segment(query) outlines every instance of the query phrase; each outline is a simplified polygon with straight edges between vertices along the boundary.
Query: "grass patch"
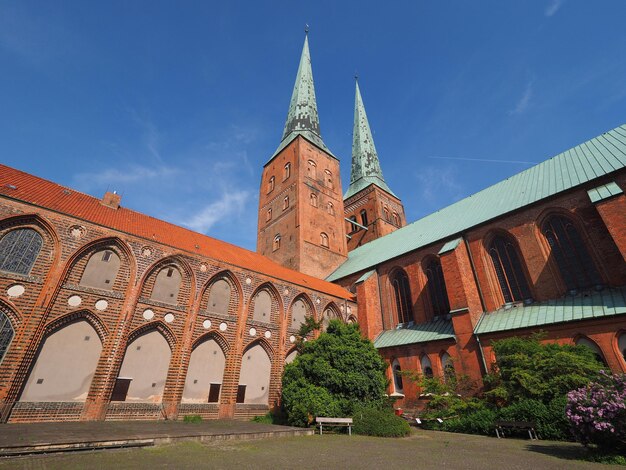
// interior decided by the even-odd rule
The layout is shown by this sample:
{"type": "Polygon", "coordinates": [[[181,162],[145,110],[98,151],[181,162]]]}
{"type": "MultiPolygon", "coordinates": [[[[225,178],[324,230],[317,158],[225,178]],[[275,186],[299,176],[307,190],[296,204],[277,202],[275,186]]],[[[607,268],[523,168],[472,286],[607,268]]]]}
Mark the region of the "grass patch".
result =
{"type": "Polygon", "coordinates": [[[188,423],[194,424],[203,422],[202,421],[202,417],[199,415],[185,415],[183,418],[183,422],[188,423]]]}

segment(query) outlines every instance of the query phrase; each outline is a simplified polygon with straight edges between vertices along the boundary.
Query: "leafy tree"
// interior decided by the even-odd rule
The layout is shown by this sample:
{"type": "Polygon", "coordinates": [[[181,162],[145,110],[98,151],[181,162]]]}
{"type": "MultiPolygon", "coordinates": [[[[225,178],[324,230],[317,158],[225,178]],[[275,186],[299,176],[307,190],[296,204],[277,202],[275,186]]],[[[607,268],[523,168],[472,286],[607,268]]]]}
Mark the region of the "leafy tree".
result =
{"type": "Polygon", "coordinates": [[[597,361],[592,350],[585,346],[560,345],[553,343],[541,343],[539,335],[528,338],[513,337],[494,342],[493,347],[497,360],[493,371],[485,377],[486,390],[485,395],[494,405],[503,406],[525,399],[537,400],[547,405],[556,398],[563,397],[571,390],[584,386],[596,377],[603,365],[597,361]]]}
{"type": "Polygon", "coordinates": [[[329,415],[334,417],[351,415],[356,405],[374,404],[380,406],[384,401],[387,382],[384,372],[387,367],[370,340],[362,337],[357,325],[343,323],[338,320],[332,320],[329,324],[326,332],[321,334],[318,339],[302,343],[300,353],[293,362],[285,367],[282,392],[283,404],[289,423],[293,425],[309,426],[317,415],[329,415]]]}

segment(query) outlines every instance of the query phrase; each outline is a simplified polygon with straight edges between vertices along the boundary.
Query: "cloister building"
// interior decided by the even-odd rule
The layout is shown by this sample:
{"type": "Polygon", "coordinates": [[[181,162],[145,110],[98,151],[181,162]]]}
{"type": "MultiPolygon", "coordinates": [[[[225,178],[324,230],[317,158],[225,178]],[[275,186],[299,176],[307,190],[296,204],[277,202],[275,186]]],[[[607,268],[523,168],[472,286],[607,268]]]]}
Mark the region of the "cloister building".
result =
{"type": "Polygon", "coordinates": [[[73,420],[171,419],[194,413],[207,418],[250,418],[280,404],[280,378],[285,364],[294,359],[297,330],[308,315],[324,323],[333,318],[359,323],[363,335],[371,339],[389,365],[389,393],[405,406],[420,397],[416,384],[403,381],[398,371],[413,370],[428,376],[467,375],[478,383],[493,361],[492,340],[543,331],[546,341],[588,345],[612,371],[626,371],[626,126],[620,126],[409,225],[400,199],[385,182],[358,83],[356,87],[351,179],[345,194],[342,190],[339,160],[322,141],[307,37],[303,48],[281,143],[264,166],[260,188],[256,253],[122,207],[120,195],[107,192],[102,200],[0,164],[0,418],[3,422],[73,420]]]}

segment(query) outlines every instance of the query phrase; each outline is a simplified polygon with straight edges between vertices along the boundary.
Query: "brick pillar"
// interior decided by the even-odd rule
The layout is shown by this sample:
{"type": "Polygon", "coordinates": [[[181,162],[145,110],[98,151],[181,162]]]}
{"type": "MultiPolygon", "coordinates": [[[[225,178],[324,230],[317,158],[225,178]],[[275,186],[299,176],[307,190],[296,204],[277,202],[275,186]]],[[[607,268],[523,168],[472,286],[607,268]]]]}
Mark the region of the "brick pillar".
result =
{"type": "Polygon", "coordinates": [[[369,277],[356,285],[357,300],[358,320],[362,334],[372,341],[379,333],[383,331],[383,327],[381,315],[382,307],[380,301],[378,274],[374,271],[369,277]]]}
{"type": "MultiPolygon", "coordinates": [[[[249,305],[245,302],[244,295],[242,295],[239,310],[237,313],[238,318],[237,323],[235,337],[226,357],[218,417],[220,419],[229,419],[234,417],[235,412],[237,391],[241,366],[243,349],[243,338],[246,329],[249,305]]],[[[248,300],[252,301],[252,297],[248,300]]]]}
{"type": "Polygon", "coordinates": [[[451,318],[455,334],[457,338],[457,354],[458,362],[461,368],[460,372],[467,374],[471,378],[481,384],[481,363],[479,347],[473,333],[476,324],[482,312],[482,307],[468,251],[465,242],[461,239],[455,247],[444,253],[439,253],[451,310],[451,318]]]}
{"type": "Polygon", "coordinates": [[[596,202],[595,206],[624,260],[626,261],[626,195],[622,193],[618,195],[607,199],[596,202]]]}

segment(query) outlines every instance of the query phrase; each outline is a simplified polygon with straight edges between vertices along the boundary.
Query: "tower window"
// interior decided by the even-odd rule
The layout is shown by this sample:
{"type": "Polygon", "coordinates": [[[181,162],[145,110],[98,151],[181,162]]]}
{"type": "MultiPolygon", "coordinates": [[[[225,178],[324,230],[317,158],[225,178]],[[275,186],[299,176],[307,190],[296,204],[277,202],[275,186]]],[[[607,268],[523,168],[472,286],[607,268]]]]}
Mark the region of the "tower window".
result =
{"type": "Polygon", "coordinates": [[[308,160],[308,167],[307,165],[308,176],[313,179],[316,179],[316,170],[317,170],[315,161],[309,160],[308,160]]]}
{"type": "Polygon", "coordinates": [[[332,215],[335,215],[335,211],[334,206],[330,201],[327,205],[327,212],[332,215]]]}
{"type": "Polygon", "coordinates": [[[269,179],[267,187],[267,193],[269,193],[273,191],[275,187],[275,177],[273,176],[269,179]]]}
{"type": "Polygon", "coordinates": [[[285,196],[285,197],[283,201],[283,210],[286,210],[289,206],[289,196],[285,196]]]}
{"type": "Polygon", "coordinates": [[[360,211],[361,220],[361,224],[366,227],[368,226],[368,222],[367,211],[364,209],[360,211]]]}
{"type": "Polygon", "coordinates": [[[542,231],[551,248],[562,278],[569,292],[574,293],[581,289],[592,287],[600,287],[603,283],[602,279],[579,232],[572,222],[568,218],[558,215],[550,217],[543,225],[542,231]]]}
{"type": "Polygon", "coordinates": [[[266,215],[266,221],[270,221],[272,218],[272,210],[271,208],[267,210],[266,215]]]}
{"type": "Polygon", "coordinates": [[[359,227],[355,224],[356,222],[356,216],[352,216],[348,219],[350,220],[348,230],[349,233],[353,233],[358,231],[359,229],[359,227]]]}
{"type": "Polygon", "coordinates": [[[318,199],[316,194],[311,193],[310,196],[310,203],[313,207],[317,207],[318,205],[318,199]]]}
{"type": "Polygon", "coordinates": [[[289,163],[285,164],[283,174],[283,180],[285,180],[289,178],[290,177],[291,169],[291,165],[292,164],[289,163]]]}
{"type": "Polygon", "coordinates": [[[502,236],[497,236],[491,243],[489,247],[489,254],[491,257],[502,294],[506,303],[524,300],[531,300],[532,298],[528,284],[520,261],[515,247],[512,241],[502,236]]]}
{"type": "Polygon", "coordinates": [[[384,219],[389,222],[390,220],[389,211],[387,207],[385,206],[383,209],[384,219]]]}
{"type": "Polygon", "coordinates": [[[320,242],[321,246],[328,248],[329,246],[329,241],[328,236],[326,233],[322,232],[320,235],[320,242]]]}
{"type": "Polygon", "coordinates": [[[393,212],[392,215],[392,220],[395,225],[398,226],[400,225],[400,220],[399,216],[397,212],[393,212]]]}
{"type": "Polygon", "coordinates": [[[334,189],[334,184],[332,174],[328,169],[324,170],[325,174],[325,182],[327,187],[331,189],[334,189]]]}
{"type": "Polygon", "coordinates": [[[273,251],[275,251],[279,249],[280,247],[281,238],[280,234],[278,234],[274,237],[273,244],[273,251]]]}

